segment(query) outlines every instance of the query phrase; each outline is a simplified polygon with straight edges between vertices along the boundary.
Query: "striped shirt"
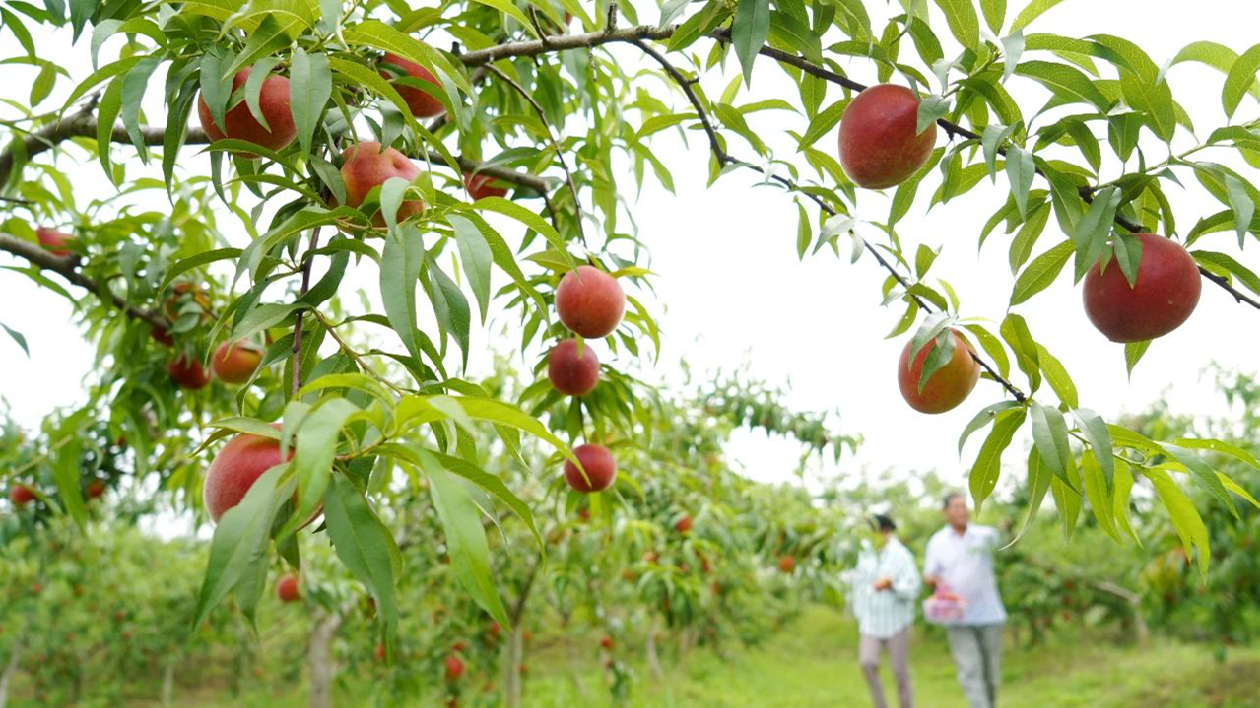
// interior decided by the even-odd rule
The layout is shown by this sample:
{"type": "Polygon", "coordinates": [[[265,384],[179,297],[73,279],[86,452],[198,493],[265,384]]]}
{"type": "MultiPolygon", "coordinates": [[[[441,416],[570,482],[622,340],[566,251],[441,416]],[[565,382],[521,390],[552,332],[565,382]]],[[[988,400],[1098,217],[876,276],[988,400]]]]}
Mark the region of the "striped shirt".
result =
{"type": "Polygon", "coordinates": [[[883,638],[893,636],[909,626],[915,618],[915,601],[920,589],[921,580],[912,554],[895,536],[890,535],[884,549],[876,550],[869,541],[863,540],[857,564],[851,576],[851,607],[861,635],[883,638]],[[875,590],[874,584],[883,577],[892,581],[892,588],[882,591],[875,590]]]}

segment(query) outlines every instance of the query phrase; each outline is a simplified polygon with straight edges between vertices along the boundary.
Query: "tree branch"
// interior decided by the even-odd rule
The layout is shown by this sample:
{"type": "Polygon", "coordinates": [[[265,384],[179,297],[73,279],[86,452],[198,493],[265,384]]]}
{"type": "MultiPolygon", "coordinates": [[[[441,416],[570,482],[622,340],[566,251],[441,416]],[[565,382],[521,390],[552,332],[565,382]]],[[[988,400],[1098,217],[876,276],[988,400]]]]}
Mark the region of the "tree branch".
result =
{"type": "MultiPolygon", "coordinates": [[[[512,42],[460,55],[460,60],[468,66],[478,66],[506,58],[538,55],[570,49],[589,48],[611,43],[631,43],[642,49],[646,46],[642,40],[661,40],[670,38],[679,26],[673,25],[668,27],[640,26],[622,30],[608,30],[603,32],[550,36],[543,40],[512,42]]],[[[860,92],[869,87],[814,63],[802,57],[764,45],[758,53],[850,90],[860,92]]],[[[971,140],[980,140],[981,136],[957,123],[941,117],[935,122],[951,138],[958,137],[971,140]]],[[[1235,290],[1221,277],[1208,277],[1210,281],[1226,290],[1238,301],[1260,309],[1260,304],[1235,290]]],[[[1133,233],[1145,232],[1143,225],[1118,214],[1113,218],[1116,224],[1133,233]]],[[[718,29],[706,35],[721,42],[729,42],[731,38],[729,29],[718,29]]],[[[1079,190],[1081,198],[1088,203],[1092,203],[1093,189],[1082,186],[1079,190]]],[[[1040,168],[1035,168],[1035,173],[1048,179],[1040,168]]],[[[999,147],[998,153],[1005,156],[1007,148],[999,147]]],[[[718,162],[729,165],[730,159],[718,162]]],[[[658,54],[654,59],[664,58],[658,54]]],[[[710,135],[711,146],[715,144],[710,135]]]]}
{"type": "MultiPolygon", "coordinates": [[[[301,384],[301,341],[305,309],[299,309],[295,315],[294,336],[292,348],[291,371],[291,398],[296,398],[301,384]]],[[[299,299],[307,294],[314,258],[305,258],[302,265],[299,299]]],[[[308,251],[318,248],[320,226],[312,230],[308,246],[308,251]]]]}
{"type": "Polygon", "coordinates": [[[142,309],[128,303],[109,290],[106,286],[80,273],[78,267],[80,258],[76,255],[57,256],[40,246],[7,234],[0,233],[0,250],[25,259],[38,269],[55,272],[69,282],[90,291],[109,302],[130,316],[147,321],[155,327],[165,328],[170,325],[166,318],[154,312],[142,309]]]}
{"type": "MultiPolygon", "coordinates": [[[[690,81],[660,53],[639,40],[630,41],[658,63],[679,86],[695,108],[709,141],[711,150],[720,167],[735,165],[766,174],[763,168],[732,157],[723,148],[700,99],[695,92],[690,81]]],[[[863,240],[863,247],[907,291],[907,295],[926,312],[934,312],[932,306],[920,297],[909,292],[910,284],[905,278],[869,241],[863,240]]],[[[1020,389],[1003,377],[986,361],[972,350],[971,357],[1018,401],[1023,402],[1026,396],[1020,389]]],[[[791,191],[803,194],[814,202],[830,217],[838,213],[818,195],[803,191],[792,181],[776,174],[766,175],[791,191]]]]}
{"type": "MultiPolygon", "coordinates": [[[[477,67],[474,77],[485,77],[485,66],[498,60],[515,57],[532,57],[565,50],[591,48],[612,43],[633,43],[659,62],[669,63],[659,53],[649,49],[643,40],[666,40],[677,31],[678,25],[660,27],[644,25],[620,30],[611,25],[606,31],[589,33],[546,35],[544,39],[508,42],[485,49],[462,53],[456,57],[466,66],[477,67]]],[[[96,137],[96,122],[92,112],[96,108],[93,101],[81,111],[58,123],[47,126],[27,137],[23,144],[28,158],[50,149],[60,142],[73,137],[96,137]]],[[[866,86],[797,55],[765,46],[758,53],[853,91],[866,90],[866,86]]],[[[543,192],[547,190],[547,182],[541,178],[495,167],[479,169],[487,175],[543,192]]],[[[979,141],[982,136],[954,122],[942,118],[936,122],[949,136],[979,141]]],[[[1236,301],[1260,309],[1260,303],[1238,292],[1224,279],[1204,272],[1204,276],[1231,294],[1236,301]]],[[[17,155],[11,148],[0,154],[0,184],[7,183],[17,155]]],[[[165,127],[141,128],[146,144],[159,145],[164,141],[165,127]]],[[[1144,232],[1143,226],[1117,214],[1114,222],[1131,232],[1144,232]]],[[[201,130],[189,129],[185,144],[204,144],[208,140],[201,130]]],[[[115,126],[111,135],[113,142],[130,143],[130,138],[121,126],[115,126]]],[[[712,31],[708,36],[722,42],[730,42],[729,29],[712,31]]],[[[1078,192],[1084,201],[1092,203],[1093,189],[1083,186],[1078,192]]],[[[711,147],[720,148],[710,125],[706,125],[711,147]]],[[[669,65],[666,69],[677,82],[682,75],[669,65]]],[[[477,164],[460,158],[460,169],[467,169],[477,164]]],[[[885,260],[868,245],[868,250],[887,268],[885,260]]],[[[808,197],[833,214],[816,196],[806,193],[808,197]]],[[[718,161],[723,165],[736,163],[727,155],[718,161]]],[[[740,165],[759,170],[756,166],[738,160],[740,165]]],[[[782,178],[772,174],[771,179],[790,185],[782,178]]],[[[690,84],[692,80],[682,78],[680,86],[690,84]]],[[[999,146],[998,153],[1005,156],[1007,150],[999,146]]],[[[442,125],[439,118],[432,127],[436,129],[442,125]]],[[[907,287],[904,280],[894,272],[899,282],[907,287]]],[[[1045,174],[1038,168],[1034,171],[1045,179],[1045,174]]],[[[702,123],[707,122],[701,110],[702,123]]]]}
{"type": "MultiPolygon", "coordinates": [[[[97,138],[97,119],[93,113],[80,111],[59,122],[50,124],[28,135],[22,142],[27,159],[52,149],[62,142],[77,137],[97,138]]],[[[456,161],[462,170],[480,172],[501,180],[539,191],[546,191],[550,185],[545,178],[497,166],[483,167],[478,162],[457,157],[456,161]]],[[[16,162],[17,152],[11,146],[0,154],[0,185],[6,183],[16,162]]],[[[140,131],[146,145],[159,146],[165,143],[166,126],[144,126],[140,131]]],[[[192,127],[187,130],[184,145],[208,145],[211,141],[201,128],[192,127]]],[[[111,133],[111,142],[130,145],[132,140],[123,126],[116,124],[111,133]]],[[[443,158],[436,153],[430,151],[427,156],[431,162],[444,164],[443,158]]]]}

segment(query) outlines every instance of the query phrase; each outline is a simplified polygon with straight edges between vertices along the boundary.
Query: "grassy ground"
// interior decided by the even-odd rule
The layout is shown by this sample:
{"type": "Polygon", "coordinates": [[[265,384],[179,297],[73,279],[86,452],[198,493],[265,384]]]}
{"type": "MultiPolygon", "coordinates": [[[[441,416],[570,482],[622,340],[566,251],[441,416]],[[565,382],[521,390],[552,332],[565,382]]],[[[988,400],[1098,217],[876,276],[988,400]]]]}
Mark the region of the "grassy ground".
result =
{"type": "MultiPolygon", "coordinates": [[[[1003,708],[1136,708],[1239,708],[1260,706],[1260,649],[1236,649],[1224,665],[1214,661],[1209,647],[1155,639],[1141,647],[1117,646],[1100,637],[1072,634],[1055,636],[1048,643],[1030,650],[1007,647],[1000,701],[1003,708]]],[[[651,682],[640,652],[622,658],[632,665],[636,678],[632,706],[659,708],[678,706],[713,708],[725,707],[796,708],[870,705],[865,685],[857,666],[854,624],[833,610],[816,606],[760,647],[732,651],[723,659],[705,650],[692,651],[681,666],[667,651],[663,659],[668,672],[663,682],[651,682]]],[[[565,673],[560,642],[540,635],[526,658],[530,666],[524,705],[539,708],[610,705],[593,650],[582,666],[585,695],[576,695],[565,673]]],[[[943,636],[919,632],[911,651],[916,704],[922,708],[965,708],[943,636]]],[[[302,707],[303,691],[280,688],[229,701],[209,695],[181,697],[180,704],[202,708],[234,706],[302,707]]],[[[366,687],[351,680],[340,687],[337,706],[368,706],[366,687]]],[[[887,696],[895,703],[895,691],[885,671],[887,696]]],[[[595,647],[596,637],[582,638],[583,646],[595,647]]],[[[467,699],[461,705],[483,705],[467,699]]]]}
{"type": "MultiPolygon", "coordinates": [[[[1217,664],[1206,647],[1155,641],[1145,647],[1120,647],[1078,636],[1064,637],[1032,650],[1007,649],[1000,703],[1005,707],[1108,708],[1237,708],[1260,705],[1260,650],[1236,651],[1226,664],[1217,664]]],[[[736,653],[724,660],[706,652],[697,652],[659,684],[651,685],[642,664],[636,664],[637,682],[633,706],[737,706],[782,707],[870,705],[866,687],[856,663],[855,628],[835,611],[814,608],[762,647],[736,653]]],[[[944,637],[918,635],[912,649],[912,677],[917,705],[933,708],[965,708],[944,637]]],[[[528,687],[530,706],[569,706],[575,704],[568,682],[554,674],[541,677],[528,687]]],[[[886,696],[895,702],[891,676],[885,671],[886,696]]]]}

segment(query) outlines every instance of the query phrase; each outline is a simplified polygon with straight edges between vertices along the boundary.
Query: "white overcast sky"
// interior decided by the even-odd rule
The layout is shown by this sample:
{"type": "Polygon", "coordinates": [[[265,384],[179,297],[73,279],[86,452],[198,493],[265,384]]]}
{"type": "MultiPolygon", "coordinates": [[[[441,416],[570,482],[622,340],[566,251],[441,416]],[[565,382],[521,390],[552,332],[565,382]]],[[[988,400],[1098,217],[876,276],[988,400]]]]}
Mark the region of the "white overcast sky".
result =
{"type": "MultiPolygon", "coordinates": [[[[963,407],[942,416],[923,416],[906,407],[897,391],[895,364],[904,340],[885,340],[901,311],[879,307],[884,272],[866,255],[854,266],[826,251],[800,262],[795,253],[797,210],[790,197],[775,189],[758,186],[755,174],[733,174],[706,191],[706,145],[697,132],[687,146],[664,133],[655,150],[673,170],[676,196],[649,182],[636,201],[630,172],[618,176],[624,196],[631,200],[640,235],[649,247],[657,297],[642,293],[659,314],[665,341],[660,363],[639,367],[646,379],[677,383],[681,359],[703,380],[707,372],[749,365],[756,376],[788,389],[784,402],[797,410],[837,410],[834,428],[866,438],[858,454],[819,471],[858,477],[890,469],[901,475],[936,467],[961,486],[980,437],[976,436],[960,462],[955,442],[967,420],[980,408],[1003,397],[999,386],[983,380],[963,407]]],[[[1034,335],[1069,368],[1080,390],[1082,403],[1109,418],[1165,398],[1178,413],[1221,413],[1223,404],[1201,372],[1212,363],[1255,372],[1260,312],[1236,304],[1221,290],[1205,282],[1200,306],[1188,323],[1152,347],[1130,381],[1126,376],[1121,345],[1110,344],[1087,323],[1077,291],[1066,272],[1050,289],[1017,309],[1029,319],[1034,335]]],[[[82,401],[94,351],[71,323],[70,306],[16,274],[0,270],[0,321],[26,334],[32,351],[29,359],[7,338],[0,339],[0,390],[20,422],[33,430],[47,411],[82,401]]],[[[1260,10],[1235,0],[1201,0],[1192,4],[1167,0],[1068,0],[1036,21],[1032,30],[1076,36],[1110,32],[1136,40],[1161,66],[1189,41],[1211,38],[1241,52],[1255,42],[1260,10]]],[[[922,199],[898,229],[912,254],[915,242],[946,247],[932,272],[952,282],[962,299],[962,315],[1002,320],[1013,282],[1007,263],[1008,236],[994,235],[979,256],[974,245],[981,226],[1007,193],[1002,177],[996,186],[984,185],[925,216],[922,208],[936,183],[921,191],[922,199]]],[[[1226,121],[1219,97],[1223,76],[1199,65],[1183,64],[1169,71],[1175,96],[1191,114],[1201,138],[1226,121]]],[[[797,445],[748,432],[737,436],[729,451],[751,476],[765,480],[789,479],[800,451],[797,445]]],[[[1181,233],[1220,208],[1185,175],[1189,193],[1167,185],[1181,233]]],[[[77,79],[90,73],[86,35],[72,50],[68,31],[40,35],[40,51],[65,63],[77,79]]],[[[742,93],[737,104],[772,96],[797,102],[796,90],[768,60],[761,58],[751,93],[742,93]]],[[[780,112],[758,113],[751,122],[785,158],[792,159],[791,145],[775,137],[788,128],[803,132],[805,119],[780,112]]],[[[519,337],[496,323],[474,334],[472,375],[487,368],[486,344],[507,351],[519,337]]],[[[102,195],[107,185],[94,161],[75,168],[72,156],[58,162],[73,173],[76,189],[102,195]]],[[[10,64],[0,97],[24,102],[34,72],[10,64]]],[[[863,193],[856,216],[877,222],[886,219],[889,196],[863,193]]],[[[1028,118],[1047,94],[1025,79],[1011,84],[1028,118]]],[[[716,98],[739,67],[732,55],[725,76],[705,78],[706,92],[716,98]]],[[[1233,233],[1208,236],[1200,246],[1237,253],[1233,233]]],[[[855,80],[874,82],[869,61],[844,61],[855,80]]],[[[145,104],[155,124],[161,123],[159,80],[145,104]]],[[[1035,249],[1038,253],[1062,239],[1052,222],[1035,249]]],[[[1249,96],[1237,113],[1240,122],[1255,117],[1260,110],[1249,96]]],[[[1252,238],[1242,258],[1260,269],[1260,247],[1252,238]]],[[[374,291],[376,272],[366,267],[353,280],[374,291]]],[[[955,50],[942,19],[934,15],[934,24],[950,52],[955,50]]],[[[817,143],[820,149],[835,152],[834,132],[817,143]]],[[[1011,451],[1007,470],[1018,470],[1023,455],[1011,451]]],[[[873,16],[887,12],[883,2],[866,2],[873,16]]],[[[747,156],[751,151],[733,136],[732,151],[747,156]]],[[[631,47],[616,49],[628,61],[640,61],[631,47]]],[[[246,236],[228,232],[228,241],[243,247],[246,236]]],[[[1012,0],[1007,25],[1025,2],[1012,0]]],[[[66,87],[39,107],[50,111],[66,87]]],[[[102,58],[115,56],[117,38],[104,49],[102,58]]],[[[21,50],[5,35],[6,55],[21,50]]],[[[207,159],[188,152],[181,165],[207,159]]],[[[1166,153],[1155,146],[1150,158],[1161,161],[1166,153]]],[[[656,15],[640,2],[644,21],[656,15]]],[[[1193,144],[1180,131],[1176,146],[1193,144]]],[[[1113,164],[1106,179],[1119,175],[1113,164]]]]}

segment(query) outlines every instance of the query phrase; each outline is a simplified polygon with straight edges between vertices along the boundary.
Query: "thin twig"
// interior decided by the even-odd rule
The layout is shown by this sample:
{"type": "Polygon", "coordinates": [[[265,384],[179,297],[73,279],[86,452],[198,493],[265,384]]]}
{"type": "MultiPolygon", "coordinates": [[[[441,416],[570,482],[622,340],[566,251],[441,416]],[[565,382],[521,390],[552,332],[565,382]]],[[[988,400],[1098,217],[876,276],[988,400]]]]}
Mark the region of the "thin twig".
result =
{"type": "MultiPolygon", "coordinates": [[[[296,398],[301,382],[301,342],[305,309],[299,309],[295,317],[292,351],[291,367],[292,371],[291,390],[291,397],[296,398]]],[[[307,293],[314,259],[306,257],[303,262],[299,299],[307,293]]],[[[319,236],[321,228],[317,226],[312,231],[308,246],[308,252],[318,248],[319,236]]]]}
{"type": "Polygon", "coordinates": [[[486,65],[488,69],[525,99],[533,108],[537,114],[546,132],[549,141],[565,174],[565,178],[574,206],[579,239],[585,246],[585,239],[583,225],[583,212],[579,198],[578,191],[562,147],[555,136],[557,131],[553,129],[542,106],[519,84],[493,65],[486,65]]]}

